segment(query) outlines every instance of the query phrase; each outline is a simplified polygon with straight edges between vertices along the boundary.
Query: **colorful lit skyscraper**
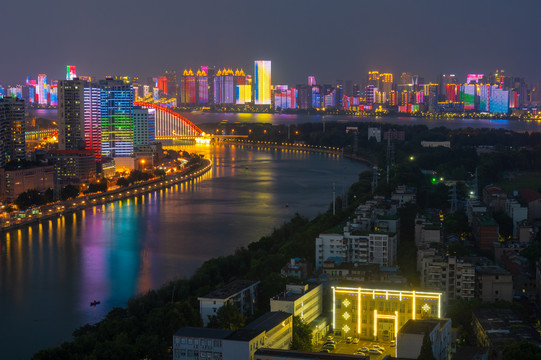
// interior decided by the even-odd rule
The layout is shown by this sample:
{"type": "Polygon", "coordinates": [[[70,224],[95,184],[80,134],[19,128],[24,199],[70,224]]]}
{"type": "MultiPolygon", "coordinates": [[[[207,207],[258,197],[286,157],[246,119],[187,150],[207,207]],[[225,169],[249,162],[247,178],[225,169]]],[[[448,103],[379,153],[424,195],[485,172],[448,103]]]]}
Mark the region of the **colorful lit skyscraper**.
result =
{"type": "Polygon", "coordinates": [[[164,76],[157,78],[157,87],[163,94],[167,95],[168,93],[168,82],[166,77],[164,76]]]}
{"type": "Polygon", "coordinates": [[[76,66],[74,65],[67,65],[66,68],[66,80],[72,80],[77,77],[76,72],[76,66]]]}
{"type": "Polygon", "coordinates": [[[468,74],[467,77],[466,83],[469,84],[475,83],[477,84],[481,83],[484,77],[484,74],[468,74]]]}
{"type": "Polygon", "coordinates": [[[196,77],[191,69],[187,72],[186,68],[181,76],[181,104],[196,104],[196,77]]]}
{"type": "Polygon", "coordinates": [[[209,102],[208,95],[209,91],[208,86],[208,77],[206,71],[205,71],[202,66],[202,69],[197,71],[196,76],[196,81],[197,103],[200,104],[206,104],[209,102]]]}
{"type": "Polygon", "coordinates": [[[40,105],[47,105],[47,75],[45,74],[39,74],[38,76],[37,91],[37,103],[40,105]]]}
{"type": "Polygon", "coordinates": [[[100,81],[101,95],[101,119],[102,153],[103,156],[117,157],[127,157],[133,155],[133,93],[132,86],[121,81],[108,78],[108,79],[100,81]]]}
{"type": "Polygon", "coordinates": [[[498,86],[492,86],[491,89],[489,108],[490,113],[509,113],[509,91],[500,89],[498,86]]]}
{"type": "Polygon", "coordinates": [[[234,72],[230,69],[225,69],[217,72],[214,78],[214,102],[217,104],[235,104],[235,97],[234,76],[234,72]]]}
{"type": "Polygon", "coordinates": [[[236,104],[240,104],[240,105],[248,103],[252,102],[251,101],[251,85],[237,85],[236,88],[236,104]]]}
{"type": "Polygon", "coordinates": [[[315,76],[308,76],[308,84],[309,86],[313,86],[316,85],[316,81],[315,76]]]}
{"type": "Polygon", "coordinates": [[[151,108],[147,109],[138,106],[133,108],[133,134],[134,132],[133,144],[134,148],[151,144],[155,142],[155,114],[156,110],[151,108]]]}
{"type": "Polygon", "coordinates": [[[460,90],[460,100],[464,105],[464,110],[475,110],[475,105],[476,87],[475,85],[471,85],[465,84],[466,85],[461,85],[460,90]]]}
{"type": "Polygon", "coordinates": [[[258,60],[254,62],[254,97],[255,105],[271,105],[271,61],[258,60]]]}

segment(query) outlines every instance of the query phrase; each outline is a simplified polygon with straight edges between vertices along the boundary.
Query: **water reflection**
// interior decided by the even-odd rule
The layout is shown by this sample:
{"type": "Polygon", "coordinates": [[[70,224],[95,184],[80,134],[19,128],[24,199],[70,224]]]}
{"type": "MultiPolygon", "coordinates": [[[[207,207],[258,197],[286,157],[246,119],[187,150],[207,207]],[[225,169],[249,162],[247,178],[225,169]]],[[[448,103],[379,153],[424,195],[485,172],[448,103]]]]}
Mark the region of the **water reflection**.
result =
{"type": "Polygon", "coordinates": [[[187,151],[201,153],[214,161],[214,168],[201,178],[129,199],[93,207],[74,214],[69,214],[0,235],[0,335],[3,345],[2,356],[8,358],[27,358],[38,349],[57,345],[70,338],[71,332],[85,323],[99,321],[113,306],[123,306],[131,296],[158,287],[170,279],[189,276],[205,260],[211,257],[230,254],[237,248],[260,238],[298,212],[310,217],[327,208],[332,195],[332,183],[353,182],[364,165],[330,155],[294,150],[277,151],[263,148],[259,150],[241,146],[183,147],[187,151]],[[94,298],[102,303],[96,307],[89,307],[94,298]]]}

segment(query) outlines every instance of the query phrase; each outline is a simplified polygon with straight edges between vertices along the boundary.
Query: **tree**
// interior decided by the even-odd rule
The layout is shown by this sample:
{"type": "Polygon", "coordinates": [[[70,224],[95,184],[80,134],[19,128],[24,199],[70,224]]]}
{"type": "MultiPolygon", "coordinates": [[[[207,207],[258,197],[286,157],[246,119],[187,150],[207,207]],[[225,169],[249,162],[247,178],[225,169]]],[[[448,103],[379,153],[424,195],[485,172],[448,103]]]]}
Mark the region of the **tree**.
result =
{"type": "Polygon", "coordinates": [[[71,198],[76,198],[79,194],[80,191],[78,186],[77,186],[71,184],[67,185],[61,189],[61,198],[63,201],[67,200],[71,198]]]}
{"type": "Polygon", "coordinates": [[[246,319],[244,315],[240,313],[240,312],[235,305],[230,303],[227,303],[217,310],[216,316],[213,316],[210,320],[208,327],[213,328],[227,329],[232,330],[236,330],[244,326],[246,322],[246,319]]]}
{"type": "Polygon", "coordinates": [[[417,359],[418,360],[436,360],[433,353],[432,346],[432,342],[429,336],[429,332],[425,332],[425,334],[423,338],[423,342],[421,348],[420,353],[417,359]]]}
{"type": "Polygon", "coordinates": [[[507,346],[503,350],[503,358],[507,360],[519,360],[526,359],[537,360],[541,360],[541,349],[537,346],[531,343],[526,340],[522,340],[521,342],[515,342],[507,346]]]}
{"type": "Polygon", "coordinates": [[[312,332],[309,326],[302,321],[299,316],[293,316],[293,333],[291,349],[294,350],[305,351],[309,352],[313,351],[312,340],[312,332]]]}

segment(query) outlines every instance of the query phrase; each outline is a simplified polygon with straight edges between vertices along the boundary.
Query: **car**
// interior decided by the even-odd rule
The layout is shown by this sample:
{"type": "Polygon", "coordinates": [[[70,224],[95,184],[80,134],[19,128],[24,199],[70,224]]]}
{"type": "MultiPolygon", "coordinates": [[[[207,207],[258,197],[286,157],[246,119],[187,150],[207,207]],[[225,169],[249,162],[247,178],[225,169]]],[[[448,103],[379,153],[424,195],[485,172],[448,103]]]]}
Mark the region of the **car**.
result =
{"type": "Polygon", "coordinates": [[[348,344],[352,342],[352,337],[347,337],[346,339],[346,343],[348,343],[348,344]]]}
{"type": "Polygon", "coordinates": [[[323,349],[319,352],[322,353],[330,353],[330,350],[328,349],[323,349]]]}
{"type": "Polygon", "coordinates": [[[383,354],[381,350],[380,352],[380,350],[375,348],[370,348],[368,352],[371,354],[376,354],[380,355],[383,354]]]}
{"type": "Polygon", "coordinates": [[[352,355],[357,356],[366,356],[366,353],[362,352],[356,352],[352,355]]]}
{"type": "Polygon", "coordinates": [[[329,340],[331,341],[326,341],[325,344],[331,344],[335,345],[335,341],[333,340],[329,340]]]}
{"type": "Polygon", "coordinates": [[[359,343],[359,339],[357,338],[353,338],[353,344],[358,344],[359,343]]]}
{"type": "Polygon", "coordinates": [[[326,343],[323,347],[326,349],[333,350],[335,349],[335,344],[330,343],[326,343]]]}
{"type": "Polygon", "coordinates": [[[358,352],[362,352],[366,353],[370,350],[366,347],[361,347],[363,348],[360,348],[356,351],[358,352]]]}
{"type": "Polygon", "coordinates": [[[327,336],[327,341],[332,341],[335,339],[331,336],[327,336]]]}
{"type": "Polygon", "coordinates": [[[391,340],[390,345],[390,347],[395,347],[396,345],[396,341],[395,340],[391,340]]]}
{"type": "Polygon", "coordinates": [[[381,346],[376,344],[377,345],[374,345],[371,347],[379,350],[383,352],[384,350],[385,352],[385,348],[381,346]]]}

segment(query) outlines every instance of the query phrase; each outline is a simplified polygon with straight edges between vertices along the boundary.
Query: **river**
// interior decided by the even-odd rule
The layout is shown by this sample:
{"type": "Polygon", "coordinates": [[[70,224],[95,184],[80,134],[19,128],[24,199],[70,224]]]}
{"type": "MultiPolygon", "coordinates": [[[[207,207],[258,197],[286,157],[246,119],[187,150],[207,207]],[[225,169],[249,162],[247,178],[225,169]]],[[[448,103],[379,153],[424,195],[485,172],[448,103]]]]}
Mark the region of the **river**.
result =
{"type": "Polygon", "coordinates": [[[260,150],[239,146],[215,146],[202,145],[185,149],[205,154],[214,161],[214,168],[199,180],[135,198],[87,209],[82,212],[0,235],[0,352],[3,359],[27,359],[39,349],[54,346],[70,339],[72,331],[83,324],[99,321],[113,306],[123,306],[130,297],[158,287],[168,280],[190,276],[206,259],[231,253],[236,249],[260,238],[285,222],[297,212],[310,218],[327,209],[332,198],[333,182],[339,195],[348,187],[367,166],[335,155],[288,150],[260,150]],[[102,303],[96,307],[89,307],[94,298],[102,303]]]}
{"type": "MultiPolygon", "coordinates": [[[[466,128],[501,128],[514,131],[534,131],[541,132],[541,121],[527,120],[519,120],[497,119],[493,120],[483,119],[452,118],[448,119],[434,118],[394,117],[380,117],[370,116],[362,117],[339,115],[306,115],[284,114],[269,114],[261,113],[257,114],[243,113],[217,113],[195,112],[186,112],[181,114],[197,125],[208,123],[230,122],[253,123],[292,124],[313,123],[320,123],[337,121],[340,122],[361,122],[385,124],[410,125],[425,125],[430,128],[439,127],[443,126],[451,129],[466,128]]],[[[41,109],[37,110],[32,110],[31,113],[38,117],[53,120],[57,119],[57,110],[41,109]]]]}

